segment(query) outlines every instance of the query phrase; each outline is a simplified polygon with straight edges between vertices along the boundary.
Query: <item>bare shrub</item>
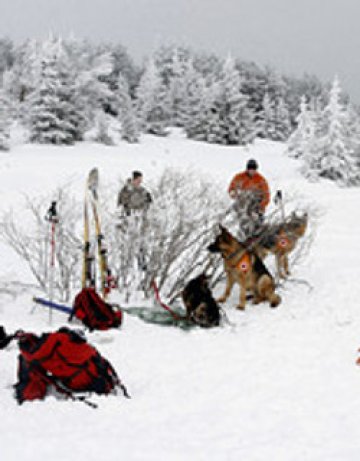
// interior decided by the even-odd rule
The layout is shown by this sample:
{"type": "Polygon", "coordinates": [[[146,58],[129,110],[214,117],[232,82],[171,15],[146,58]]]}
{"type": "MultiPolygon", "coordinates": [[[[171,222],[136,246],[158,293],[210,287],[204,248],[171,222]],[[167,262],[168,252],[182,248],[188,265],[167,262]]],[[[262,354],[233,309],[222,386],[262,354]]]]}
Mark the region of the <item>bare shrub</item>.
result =
{"type": "Polygon", "coordinates": [[[63,301],[69,301],[73,288],[77,286],[77,278],[81,256],[81,241],[76,231],[79,221],[79,204],[65,189],[59,188],[56,192],[44,197],[25,197],[25,204],[21,212],[12,210],[5,212],[0,223],[0,236],[26,263],[41,290],[46,293],[49,291],[49,284],[50,276],[49,272],[50,256],[50,224],[45,219],[46,212],[51,201],[56,200],[58,205],[59,221],[55,228],[55,257],[54,296],[63,301]]]}
{"type": "MultiPolygon", "coordinates": [[[[215,286],[223,278],[223,270],[220,258],[209,253],[207,247],[217,233],[219,223],[225,224],[236,236],[239,225],[239,214],[235,213],[222,187],[194,172],[180,172],[168,168],[150,187],[154,201],[146,214],[123,217],[115,207],[118,187],[113,184],[99,185],[99,213],[108,251],[109,266],[118,282],[119,294],[127,301],[133,300],[136,293],[148,297],[151,292],[151,282],[155,279],[164,297],[172,302],[192,277],[205,270],[211,278],[211,286],[215,286]]],[[[24,260],[34,277],[38,286],[43,292],[48,293],[49,283],[50,227],[44,217],[51,201],[56,199],[58,204],[59,222],[56,226],[56,253],[54,298],[68,302],[81,286],[83,239],[82,202],[71,192],[71,184],[43,197],[25,197],[25,204],[20,211],[10,210],[3,215],[0,224],[0,237],[24,260]]],[[[302,240],[293,256],[293,265],[299,263],[308,252],[313,239],[313,231],[302,240]]],[[[277,210],[267,216],[267,222],[275,222],[281,219],[277,210]]],[[[94,229],[92,224],[91,245],[94,253],[96,243],[94,229]]],[[[293,197],[285,206],[296,204],[293,197]]],[[[316,210],[309,210],[314,216],[316,210]]]]}
{"type": "Polygon", "coordinates": [[[192,276],[205,269],[211,274],[215,272],[213,267],[217,266],[210,258],[207,247],[214,235],[214,226],[221,222],[228,204],[219,186],[192,172],[179,172],[168,168],[151,187],[154,201],[146,214],[120,218],[115,216],[113,220],[119,224],[108,231],[111,236],[112,260],[119,282],[119,288],[129,300],[130,294],[140,289],[148,296],[151,280],[156,280],[159,288],[167,298],[174,298],[192,276]]]}

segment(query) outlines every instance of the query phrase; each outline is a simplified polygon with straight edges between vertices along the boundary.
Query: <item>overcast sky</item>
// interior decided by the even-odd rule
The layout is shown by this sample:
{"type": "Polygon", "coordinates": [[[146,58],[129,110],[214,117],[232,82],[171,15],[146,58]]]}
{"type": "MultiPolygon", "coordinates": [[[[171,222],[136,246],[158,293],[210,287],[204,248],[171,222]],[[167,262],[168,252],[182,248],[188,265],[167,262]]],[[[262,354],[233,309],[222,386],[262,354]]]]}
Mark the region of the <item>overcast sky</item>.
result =
{"type": "Polygon", "coordinates": [[[95,41],[100,40],[119,41],[125,45],[137,62],[141,62],[142,57],[155,49],[158,45],[166,43],[177,43],[191,46],[196,49],[213,51],[225,57],[229,52],[235,56],[252,60],[260,64],[269,64],[280,70],[299,76],[304,72],[315,73],[323,80],[331,80],[335,73],[339,76],[344,88],[349,91],[354,101],[360,103],[360,87],[358,83],[360,70],[360,0],[180,0],[0,0],[0,35],[9,37],[19,41],[29,37],[44,37],[50,31],[64,35],[72,34],[76,36],[89,38],[95,41]]]}

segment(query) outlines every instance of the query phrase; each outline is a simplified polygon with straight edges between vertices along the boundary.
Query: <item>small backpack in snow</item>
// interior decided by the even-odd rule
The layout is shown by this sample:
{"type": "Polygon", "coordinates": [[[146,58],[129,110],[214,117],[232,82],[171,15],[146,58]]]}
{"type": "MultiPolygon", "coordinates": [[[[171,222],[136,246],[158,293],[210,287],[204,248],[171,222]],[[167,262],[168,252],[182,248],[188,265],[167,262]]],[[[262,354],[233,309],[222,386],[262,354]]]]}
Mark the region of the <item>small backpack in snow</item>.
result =
{"type": "Polygon", "coordinates": [[[74,316],[83,322],[88,327],[90,331],[95,330],[106,330],[110,328],[116,328],[120,326],[122,322],[122,312],[114,310],[113,306],[101,299],[99,295],[96,292],[94,288],[83,288],[74,300],[73,311],[69,318],[70,322],[74,316]]]}

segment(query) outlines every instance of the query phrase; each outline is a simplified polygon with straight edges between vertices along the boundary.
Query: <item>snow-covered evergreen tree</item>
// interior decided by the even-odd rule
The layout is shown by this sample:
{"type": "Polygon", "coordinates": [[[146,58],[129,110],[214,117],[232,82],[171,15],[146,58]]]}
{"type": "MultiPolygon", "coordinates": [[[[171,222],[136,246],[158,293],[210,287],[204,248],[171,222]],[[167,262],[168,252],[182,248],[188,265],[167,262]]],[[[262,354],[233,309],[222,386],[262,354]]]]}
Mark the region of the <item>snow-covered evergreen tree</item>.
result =
{"type": "Polygon", "coordinates": [[[113,69],[113,58],[110,52],[100,46],[93,46],[87,41],[74,38],[64,41],[64,47],[71,71],[72,79],[74,83],[74,92],[76,95],[76,104],[79,112],[81,112],[83,117],[83,131],[93,128],[99,111],[111,112],[113,102],[117,100],[114,92],[110,87],[111,83],[107,80],[111,74],[113,69]]]}
{"type": "Polygon", "coordinates": [[[148,63],[140,80],[136,93],[137,114],[139,121],[141,131],[159,135],[165,135],[168,122],[168,118],[169,110],[168,106],[167,93],[153,59],[149,59],[148,63]]]}
{"type": "Polygon", "coordinates": [[[204,77],[198,72],[194,68],[191,63],[185,75],[186,81],[186,95],[184,103],[184,110],[183,119],[184,129],[188,137],[197,140],[207,140],[207,129],[209,125],[209,112],[213,104],[210,91],[206,84],[204,77]]]}
{"type": "Polygon", "coordinates": [[[36,40],[28,40],[17,47],[14,52],[14,56],[15,60],[13,66],[7,70],[6,83],[6,90],[13,100],[22,104],[34,90],[37,87],[40,73],[39,51],[40,45],[36,40]]]}
{"type": "Polygon", "coordinates": [[[63,48],[61,40],[56,40],[52,38],[44,42],[40,58],[41,69],[39,81],[39,86],[34,92],[31,97],[29,120],[31,141],[41,143],[64,144],[72,144],[77,140],[81,140],[83,135],[81,130],[82,122],[82,115],[78,109],[76,102],[76,95],[74,85],[63,48]]]}
{"type": "Polygon", "coordinates": [[[112,138],[109,133],[109,126],[110,128],[109,120],[110,116],[106,115],[103,110],[99,110],[97,114],[95,114],[94,121],[94,128],[95,132],[92,140],[101,144],[110,146],[115,144],[112,138]]]}
{"type": "Polygon", "coordinates": [[[307,105],[306,98],[303,94],[300,103],[300,111],[296,119],[297,127],[291,135],[288,140],[287,145],[289,154],[294,158],[298,158],[311,152],[313,146],[315,141],[315,121],[313,112],[310,111],[307,105]]]}
{"type": "Polygon", "coordinates": [[[354,149],[354,140],[351,133],[349,133],[350,115],[346,107],[341,100],[341,90],[338,78],[335,78],[332,85],[329,96],[329,101],[323,112],[322,124],[318,129],[317,140],[314,149],[309,154],[304,156],[305,163],[304,170],[305,174],[310,175],[318,174],[318,176],[334,180],[347,185],[358,183],[360,176],[359,166],[357,164],[354,149]]]}
{"type": "Polygon", "coordinates": [[[119,104],[118,111],[121,124],[121,138],[131,143],[139,142],[139,134],[138,123],[133,102],[130,96],[128,83],[124,76],[120,73],[118,80],[117,89],[117,93],[119,104]]]}
{"type": "Polygon", "coordinates": [[[279,141],[286,141],[289,137],[291,133],[291,124],[289,111],[287,107],[286,103],[283,97],[282,97],[277,100],[276,109],[276,116],[275,120],[276,124],[275,130],[276,128],[277,137],[279,141]]]}
{"type": "Polygon", "coordinates": [[[10,119],[11,107],[10,102],[4,90],[0,89],[0,151],[6,151],[10,149],[9,139],[10,137],[10,125],[11,117],[10,119]]]}
{"type": "Polygon", "coordinates": [[[192,61],[188,59],[186,61],[183,56],[179,55],[177,48],[173,53],[172,66],[172,71],[168,86],[168,97],[171,125],[176,126],[184,126],[184,116],[186,111],[188,79],[193,69],[192,61]]]}
{"type": "Polygon", "coordinates": [[[217,122],[210,129],[208,137],[211,142],[230,145],[235,144],[246,144],[252,141],[256,135],[254,120],[254,113],[247,105],[247,97],[241,93],[241,81],[239,73],[235,67],[234,60],[229,56],[223,65],[222,77],[219,83],[219,90],[213,110],[217,117],[217,122]]]}
{"type": "Polygon", "coordinates": [[[262,137],[276,141],[283,141],[287,140],[291,132],[291,124],[289,112],[283,97],[278,95],[274,100],[270,94],[271,93],[266,92],[263,99],[263,111],[260,117],[259,128],[262,137]]]}
{"type": "Polygon", "coordinates": [[[263,110],[260,114],[260,120],[259,125],[261,132],[261,136],[267,139],[276,139],[275,126],[275,105],[268,92],[266,92],[263,98],[262,107],[263,105],[263,110]]]}

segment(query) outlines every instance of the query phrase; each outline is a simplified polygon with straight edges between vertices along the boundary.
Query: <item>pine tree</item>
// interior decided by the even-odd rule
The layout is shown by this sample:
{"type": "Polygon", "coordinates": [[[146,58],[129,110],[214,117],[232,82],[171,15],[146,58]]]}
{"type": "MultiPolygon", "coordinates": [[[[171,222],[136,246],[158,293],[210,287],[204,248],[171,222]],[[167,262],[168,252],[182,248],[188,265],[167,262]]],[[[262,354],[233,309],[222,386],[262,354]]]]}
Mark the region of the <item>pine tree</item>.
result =
{"type": "Polygon", "coordinates": [[[276,141],[283,141],[287,140],[291,132],[291,124],[289,112],[283,97],[278,95],[275,99],[267,92],[266,92],[263,99],[263,111],[260,117],[259,128],[259,132],[262,137],[276,141]]]}
{"type": "Polygon", "coordinates": [[[9,144],[10,136],[10,120],[11,106],[8,98],[4,90],[2,88],[0,91],[0,151],[8,151],[10,148],[10,142],[9,144]]]}
{"type": "Polygon", "coordinates": [[[187,92],[189,73],[191,73],[193,69],[192,60],[186,60],[179,54],[177,49],[173,52],[172,65],[172,71],[168,86],[168,96],[171,124],[174,126],[184,126],[184,118],[186,110],[187,98],[187,92]]]}
{"type": "Polygon", "coordinates": [[[288,140],[287,145],[289,153],[293,158],[298,158],[311,152],[312,147],[314,143],[315,137],[315,125],[314,114],[308,108],[306,101],[306,97],[303,95],[300,102],[300,110],[298,115],[296,119],[297,127],[288,140]]]}
{"type": "Polygon", "coordinates": [[[246,144],[252,141],[256,134],[254,120],[254,114],[247,105],[247,97],[241,93],[241,82],[239,73],[235,67],[234,60],[230,56],[225,62],[223,68],[222,77],[218,84],[219,90],[214,104],[213,111],[217,118],[217,120],[209,130],[208,137],[211,142],[230,145],[237,144],[246,144]]]}
{"type": "Polygon", "coordinates": [[[207,136],[206,136],[209,119],[209,111],[213,103],[209,97],[210,91],[206,84],[204,77],[197,71],[195,69],[191,61],[184,77],[185,79],[186,93],[184,101],[184,108],[183,119],[184,129],[188,137],[197,140],[206,140],[207,136]]]}
{"type": "Polygon", "coordinates": [[[141,78],[136,92],[137,106],[137,114],[139,121],[141,130],[146,133],[161,135],[165,135],[169,111],[166,90],[162,82],[157,68],[153,59],[150,59],[141,78]]]}
{"type": "Polygon", "coordinates": [[[129,93],[129,88],[128,83],[124,76],[120,73],[118,80],[117,89],[117,93],[119,104],[118,111],[121,124],[121,138],[131,143],[135,143],[139,141],[139,135],[138,122],[136,117],[134,105],[129,93]]]}
{"type": "Polygon", "coordinates": [[[72,144],[77,140],[81,140],[83,134],[81,130],[82,116],[76,104],[76,96],[70,72],[67,66],[66,57],[60,40],[50,39],[43,44],[41,56],[41,69],[39,83],[39,87],[33,94],[31,98],[29,123],[30,125],[31,141],[41,143],[64,144],[72,144]]]}
{"type": "Polygon", "coordinates": [[[81,128],[83,132],[94,127],[99,113],[102,111],[112,114],[112,105],[116,98],[114,92],[111,88],[111,81],[108,80],[113,70],[113,55],[104,47],[91,45],[87,40],[80,40],[75,39],[67,39],[64,43],[64,48],[68,63],[68,67],[71,71],[71,76],[73,84],[73,92],[76,96],[75,101],[78,112],[82,114],[83,119],[81,128]]]}
{"type": "Polygon", "coordinates": [[[313,151],[308,155],[304,157],[305,161],[304,174],[317,174],[318,176],[334,180],[346,185],[357,183],[360,175],[359,168],[356,162],[354,147],[354,139],[348,129],[350,122],[350,115],[345,106],[341,100],[341,91],[339,80],[335,78],[332,85],[329,96],[329,101],[323,112],[322,123],[318,130],[318,138],[313,151]]]}
{"type": "Polygon", "coordinates": [[[276,107],[275,128],[277,140],[282,141],[286,141],[289,137],[291,133],[291,124],[289,111],[283,97],[279,97],[277,101],[276,107]]]}
{"type": "Polygon", "coordinates": [[[94,120],[95,134],[93,138],[93,141],[110,146],[115,144],[112,138],[109,133],[109,116],[100,109],[97,114],[95,114],[94,120]]]}
{"type": "Polygon", "coordinates": [[[264,96],[262,106],[263,104],[263,110],[260,116],[260,121],[259,125],[261,128],[261,136],[267,139],[276,139],[275,124],[275,105],[273,99],[272,101],[268,92],[266,92],[264,96]]]}

